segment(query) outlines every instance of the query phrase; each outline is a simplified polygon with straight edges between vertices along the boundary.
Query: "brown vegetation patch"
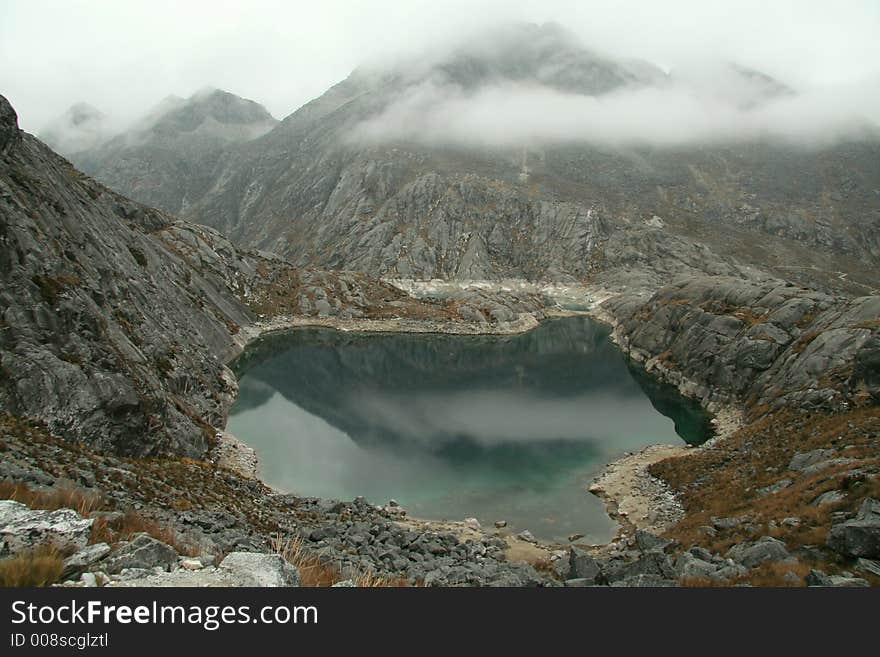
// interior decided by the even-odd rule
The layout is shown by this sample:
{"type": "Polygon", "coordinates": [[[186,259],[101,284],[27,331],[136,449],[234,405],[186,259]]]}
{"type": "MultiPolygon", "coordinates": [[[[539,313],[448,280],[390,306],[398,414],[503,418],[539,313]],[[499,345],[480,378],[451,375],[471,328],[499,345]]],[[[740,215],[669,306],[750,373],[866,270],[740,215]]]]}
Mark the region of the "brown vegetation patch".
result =
{"type": "Polygon", "coordinates": [[[790,550],[807,545],[823,545],[831,524],[831,513],[841,511],[853,513],[867,496],[880,497],[880,409],[872,407],[834,414],[796,412],[788,410],[768,415],[752,423],[715,447],[659,462],[649,468],[651,474],[667,482],[677,493],[687,513],[684,519],[666,534],[686,546],[699,545],[722,554],[733,544],[763,535],[772,535],[786,542],[790,550]],[[794,454],[819,449],[835,449],[834,458],[857,459],[854,463],[836,465],[814,473],[790,472],[788,466],[794,454]],[[711,517],[735,517],[744,515],[754,518],[737,527],[713,534],[704,528],[712,525],[711,517]],[[811,504],[821,493],[836,489],[844,491],[847,496],[840,502],[818,506],[811,504]],[[791,485],[774,493],[759,492],[785,478],[793,480],[791,485]],[[787,518],[798,518],[800,523],[782,523],[787,518]],[[767,524],[773,521],[777,529],[767,524]]]}
{"type": "MultiPolygon", "coordinates": [[[[304,541],[299,536],[286,538],[276,533],[271,542],[272,550],[297,568],[300,574],[302,587],[329,587],[345,579],[333,566],[325,562],[317,554],[305,547],[304,541]]],[[[407,587],[412,585],[405,577],[397,577],[381,576],[368,571],[354,576],[352,579],[356,587],[407,587]]]]}
{"type": "Polygon", "coordinates": [[[5,480],[0,483],[0,499],[16,500],[32,509],[53,510],[65,508],[74,509],[81,515],[86,517],[94,511],[103,508],[104,504],[103,498],[100,494],[77,487],[71,482],[63,481],[48,489],[34,490],[27,483],[5,480]]]}
{"type": "Polygon", "coordinates": [[[113,545],[120,542],[130,540],[135,534],[146,533],[154,538],[171,546],[180,554],[191,556],[197,556],[200,552],[198,544],[188,539],[169,527],[134,510],[128,510],[119,518],[109,520],[105,517],[97,517],[93,525],[89,543],[106,543],[113,545]]]}
{"type": "Polygon", "coordinates": [[[64,554],[53,548],[46,547],[30,552],[18,554],[0,561],[0,587],[43,587],[56,583],[61,577],[64,567],[64,554]]]}

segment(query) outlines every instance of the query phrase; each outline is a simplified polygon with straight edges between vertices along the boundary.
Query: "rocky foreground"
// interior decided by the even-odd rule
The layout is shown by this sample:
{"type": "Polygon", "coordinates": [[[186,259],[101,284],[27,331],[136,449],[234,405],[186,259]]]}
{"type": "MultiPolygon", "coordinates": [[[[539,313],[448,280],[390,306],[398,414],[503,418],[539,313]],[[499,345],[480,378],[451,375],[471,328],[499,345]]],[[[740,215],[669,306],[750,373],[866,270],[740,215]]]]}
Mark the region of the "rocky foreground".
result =
{"type": "MultiPolygon", "coordinates": [[[[443,525],[412,520],[395,504],[377,507],[360,498],[348,503],[280,494],[224,468],[189,460],[135,460],[104,456],[53,438],[38,426],[21,426],[6,419],[0,434],[4,458],[0,466],[6,493],[37,506],[65,502],[80,509],[37,510],[15,501],[0,501],[0,557],[7,561],[51,548],[59,563],[58,581],[74,586],[260,586],[333,585],[367,581],[401,585],[538,586],[668,586],[682,584],[730,585],[779,574],[781,584],[864,586],[880,578],[880,500],[865,496],[855,514],[836,513],[824,544],[790,549],[784,541],[767,534],[713,551],[699,544],[689,545],[639,529],[608,546],[535,546],[533,564],[510,561],[517,543],[535,541],[529,536],[508,536],[503,530],[485,531],[474,521],[443,525]],[[830,563],[834,573],[822,571],[830,563]],[[11,491],[8,482],[19,482],[11,491]]],[[[732,517],[712,517],[700,531],[714,540],[743,531],[774,533],[809,521],[791,516],[769,526],[755,514],[732,517]]],[[[789,468],[810,476],[842,463],[823,450],[796,455],[789,468]]],[[[816,507],[829,507],[852,492],[821,494],[816,507]]]]}

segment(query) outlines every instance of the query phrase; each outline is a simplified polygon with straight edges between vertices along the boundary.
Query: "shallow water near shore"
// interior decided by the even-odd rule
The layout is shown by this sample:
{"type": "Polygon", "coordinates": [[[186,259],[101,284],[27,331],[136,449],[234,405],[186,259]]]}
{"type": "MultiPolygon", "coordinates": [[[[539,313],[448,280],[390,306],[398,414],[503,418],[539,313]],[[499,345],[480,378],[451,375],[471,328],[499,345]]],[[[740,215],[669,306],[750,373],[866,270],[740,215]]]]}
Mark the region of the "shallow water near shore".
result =
{"type": "Polygon", "coordinates": [[[527,529],[540,538],[559,541],[576,532],[595,542],[610,540],[616,528],[600,501],[585,491],[591,479],[603,466],[623,453],[652,443],[699,444],[710,435],[708,416],[669,385],[659,384],[630,362],[610,340],[608,327],[583,316],[546,320],[535,330],[515,336],[472,336],[344,333],[328,329],[303,329],[268,337],[253,344],[235,364],[241,390],[226,428],[258,452],[261,478],[273,487],[305,495],[344,499],[362,495],[375,504],[395,499],[413,516],[436,520],[475,517],[485,526],[504,519],[514,531],[527,529]]]}

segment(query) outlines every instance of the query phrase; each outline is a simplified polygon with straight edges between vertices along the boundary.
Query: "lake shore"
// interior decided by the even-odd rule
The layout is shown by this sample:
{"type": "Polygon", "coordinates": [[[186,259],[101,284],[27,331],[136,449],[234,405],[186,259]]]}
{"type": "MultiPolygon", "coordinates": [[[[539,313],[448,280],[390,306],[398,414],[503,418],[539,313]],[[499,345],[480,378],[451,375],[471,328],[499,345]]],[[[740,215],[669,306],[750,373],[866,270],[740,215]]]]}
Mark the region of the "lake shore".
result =
{"type": "MultiPolygon", "coordinates": [[[[649,474],[647,470],[651,464],[672,457],[681,456],[699,448],[671,445],[653,444],[608,464],[593,481],[589,491],[602,499],[610,517],[621,524],[620,531],[604,547],[639,528],[660,534],[684,515],[680,505],[664,484],[649,474]]],[[[315,317],[285,316],[257,322],[241,328],[236,340],[240,348],[229,363],[255,341],[266,336],[302,328],[327,328],[345,332],[374,333],[404,333],[470,335],[513,335],[535,330],[544,319],[581,315],[586,315],[614,326],[599,305],[611,295],[603,290],[592,290],[583,310],[571,310],[559,307],[548,309],[540,320],[530,313],[521,313],[515,321],[494,324],[402,318],[382,319],[343,319],[336,317],[315,317]]],[[[212,454],[212,460],[249,478],[259,479],[259,460],[253,448],[225,430],[218,433],[218,445],[212,454]]],[[[401,521],[440,531],[449,530],[469,534],[476,531],[461,521],[440,521],[417,518],[401,517],[401,521]]],[[[731,413],[715,419],[718,435],[711,442],[739,427],[739,423],[731,413]]],[[[537,541],[528,556],[546,555],[565,546],[550,541],[537,541]]],[[[481,528],[475,532],[487,535],[502,535],[506,533],[481,528]]]]}
{"type": "Polygon", "coordinates": [[[593,480],[588,491],[604,501],[609,516],[620,524],[620,530],[610,543],[623,541],[638,529],[660,535],[684,517],[684,509],[676,496],[664,482],[651,475],[649,471],[650,466],[666,459],[680,457],[692,454],[699,450],[711,449],[738,430],[743,424],[741,413],[732,407],[718,411],[712,421],[715,428],[715,435],[700,446],[660,444],[650,445],[610,462],[593,480]]]}

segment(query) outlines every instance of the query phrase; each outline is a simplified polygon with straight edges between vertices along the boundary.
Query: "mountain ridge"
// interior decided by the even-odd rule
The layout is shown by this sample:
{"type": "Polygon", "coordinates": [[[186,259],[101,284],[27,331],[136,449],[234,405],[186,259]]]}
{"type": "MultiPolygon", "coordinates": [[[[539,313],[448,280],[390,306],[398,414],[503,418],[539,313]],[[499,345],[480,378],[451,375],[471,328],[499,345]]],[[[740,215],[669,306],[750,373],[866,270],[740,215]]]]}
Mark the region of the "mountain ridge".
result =
{"type": "MultiPolygon", "coordinates": [[[[657,287],[671,281],[674,270],[708,273],[753,267],[795,283],[835,293],[870,294],[878,288],[873,271],[880,263],[880,231],[877,227],[880,180],[880,139],[872,136],[807,147],[756,138],[740,142],[657,146],[648,144],[524,143],[504,147],[423,142],[422,137],[365,142],[355,137],[365,122],[381,120],[395,127],[393,108],[416,101],[397,123],[435,105],[434,98],[472,99],[471,87],[485,88],[488,81],[529,81],[608,98],[610,90],[673,84],[660,69],[640,67],[596,55],[554,30],[535,26],[518,29],[541,38],[525,39],[514,29],[500,44],[475,42],[447,56],[410,64],[402,70],[362,67],[255,139],[226,146],[196,172],[174,167],[148,155],[133,163],[116,162],[113,182],[101,174],[99,161],[85,167],[104,181],[141,200],[222,231],[236,243],[275,252],[297,263],[395,278],[496,279],[517,278],[657,287]],[[640,266],[630,282],[622,274],[625,263],[640,258],[640,266]],[[687,265],[690,253],[713,253],[696,267],[687,265]],[[645,246],[646,257],[631,252],[637,242],[645,246]]],[[[747,89],[733,99],[751,108],[795,92],[767,75],[731,64],[726,70],[747,89]]]]}

